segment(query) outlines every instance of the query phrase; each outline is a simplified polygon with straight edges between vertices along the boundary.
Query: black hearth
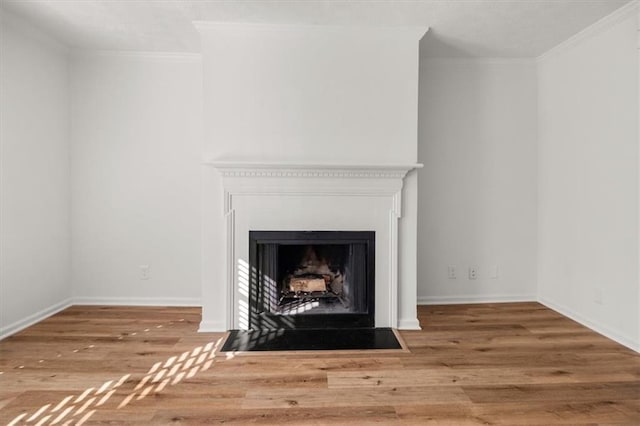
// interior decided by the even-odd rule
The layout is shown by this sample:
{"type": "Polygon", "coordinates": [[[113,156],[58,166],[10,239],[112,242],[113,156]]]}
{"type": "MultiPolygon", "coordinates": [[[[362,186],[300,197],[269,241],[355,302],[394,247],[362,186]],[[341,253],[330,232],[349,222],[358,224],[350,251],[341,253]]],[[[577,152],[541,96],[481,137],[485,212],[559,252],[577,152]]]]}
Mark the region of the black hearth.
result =
{"type": "Polygon", "coordinates": [[[275,329],[324,328],[363,328],[374,327],[375,289],[375,231],[249,231],[250,247],[249,261],[252,273],[250,279],[249,304],[249,328],[257,330],[275,329]]]}

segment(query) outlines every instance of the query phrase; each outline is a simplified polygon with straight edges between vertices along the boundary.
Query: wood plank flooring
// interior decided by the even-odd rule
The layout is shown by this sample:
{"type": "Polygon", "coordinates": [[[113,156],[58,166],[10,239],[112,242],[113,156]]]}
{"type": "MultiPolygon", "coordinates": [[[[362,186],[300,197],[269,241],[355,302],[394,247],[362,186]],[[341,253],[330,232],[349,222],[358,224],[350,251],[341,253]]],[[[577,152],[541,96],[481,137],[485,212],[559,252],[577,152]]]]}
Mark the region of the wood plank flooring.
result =
{"type": "Polygon", "coordinates": [[[0,342],[0,424],[56,425],[89,424],[349,424],[509,424],[617,424],[640,425],[640,355],[536,303],[419,306],[419,317],[424,330],[400,332],[411,353],[297,353],[254,356],[218,353],[223,333],[197,333],[201,310],[194,308],[108,307],[75,306],[0,342]]]}

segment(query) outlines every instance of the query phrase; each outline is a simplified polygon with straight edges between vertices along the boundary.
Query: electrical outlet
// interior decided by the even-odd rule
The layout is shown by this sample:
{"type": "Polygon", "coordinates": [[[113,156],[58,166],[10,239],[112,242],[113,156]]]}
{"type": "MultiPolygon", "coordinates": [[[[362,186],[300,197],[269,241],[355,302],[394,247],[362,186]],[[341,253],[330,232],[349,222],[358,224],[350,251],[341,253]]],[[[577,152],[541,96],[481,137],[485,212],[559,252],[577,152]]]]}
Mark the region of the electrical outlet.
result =
{"type": "Polygon", "coordinates": [[[448,268],[448,279],[455,279],[457,278],[457,274],[456,267],[452,265],[449,265],[448,268]]]}
{"type": "Polygon", "coordinates": [[[470,266],[469,269],[469,278],[470,280],[474,280],[477,279],[478,275],[478,267],[476,266],[470,266]]]}
{"type": "Polygon", "coordinates": [[[148,265],[140,265],[140,279],[143,280],[149,280],[150,278],[150,266],[148,265]]]}

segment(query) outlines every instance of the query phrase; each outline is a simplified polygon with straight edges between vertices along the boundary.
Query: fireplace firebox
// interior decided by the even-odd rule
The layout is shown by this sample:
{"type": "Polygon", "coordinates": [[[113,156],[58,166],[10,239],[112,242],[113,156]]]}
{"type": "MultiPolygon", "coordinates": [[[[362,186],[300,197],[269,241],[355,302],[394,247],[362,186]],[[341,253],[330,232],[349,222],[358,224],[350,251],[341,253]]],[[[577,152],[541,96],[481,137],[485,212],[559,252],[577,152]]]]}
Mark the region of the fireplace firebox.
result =
{"type": "Polygon", "coordinates": [[[374,327],[375,293],[375,231],[249,231],[249,240],[250,286],[249,293],[249,329],[344,328],[363,328],[374,327]]]}

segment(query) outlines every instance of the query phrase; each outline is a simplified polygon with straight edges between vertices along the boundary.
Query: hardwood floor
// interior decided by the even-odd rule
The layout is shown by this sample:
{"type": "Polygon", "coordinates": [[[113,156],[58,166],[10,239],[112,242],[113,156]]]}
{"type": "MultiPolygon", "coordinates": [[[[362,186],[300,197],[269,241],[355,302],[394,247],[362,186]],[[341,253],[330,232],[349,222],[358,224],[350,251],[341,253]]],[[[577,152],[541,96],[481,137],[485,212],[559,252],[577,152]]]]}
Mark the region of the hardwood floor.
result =
{"type": "Polygon", "coordinates": [[[75,306],[0,342],[0,424],[216,424],[220,423],[293,424],[544,424],[640,424],[640,355],[536,303],[418,307],[423,331],[401,331],[411,353],[366,353],[280,354],[258,356],[215,353],[224,334],[196,332],[201,310],[194,308],[106,307],[75,306]]]}

